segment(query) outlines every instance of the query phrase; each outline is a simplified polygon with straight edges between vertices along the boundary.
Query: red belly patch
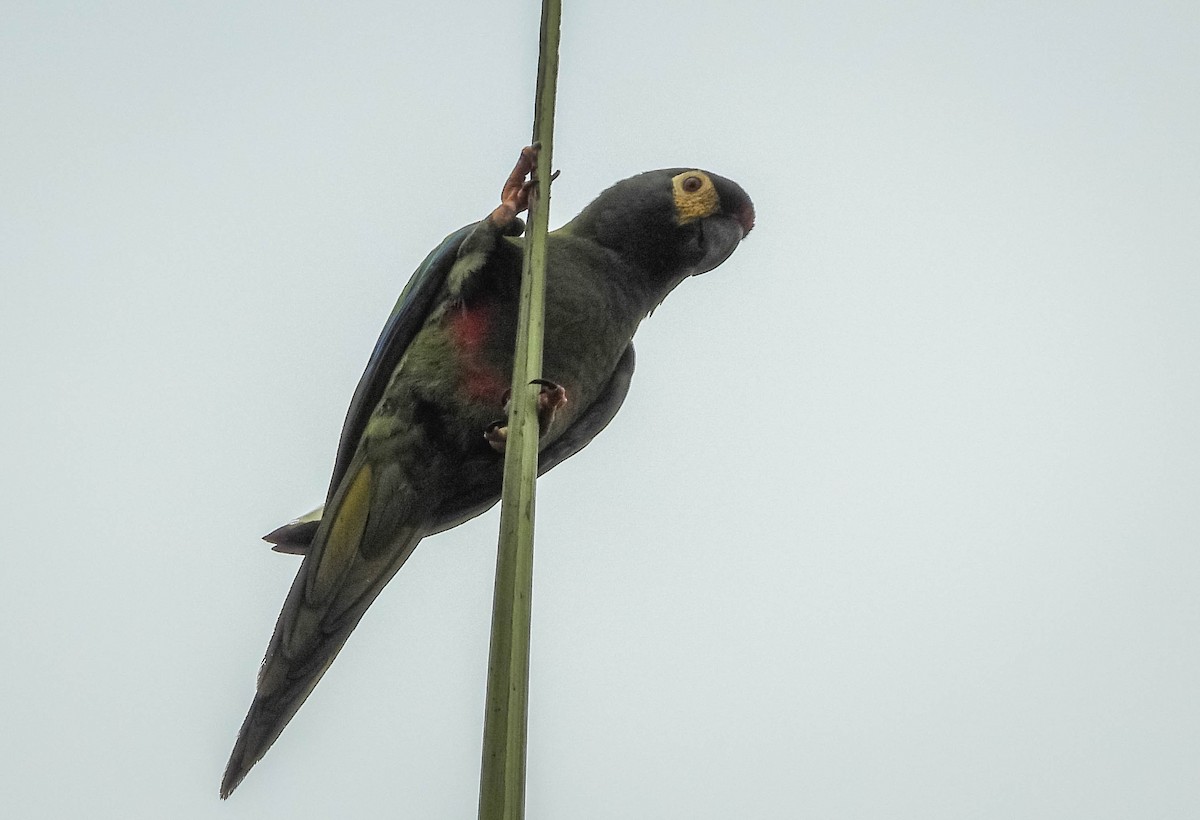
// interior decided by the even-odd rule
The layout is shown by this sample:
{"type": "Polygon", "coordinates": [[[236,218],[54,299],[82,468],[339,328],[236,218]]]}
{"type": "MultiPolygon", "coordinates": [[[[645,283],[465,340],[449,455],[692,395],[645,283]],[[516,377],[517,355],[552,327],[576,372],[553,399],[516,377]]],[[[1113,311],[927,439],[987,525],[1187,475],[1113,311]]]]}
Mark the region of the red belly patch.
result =
{"type": "Polygon", "coordinates": [[[509,387],[507,378],[487,363],[485,353],[486,344],[492,316],[492,306],[485,304],[471,307],[463,306],[452,309],[449,319],[449,330],[458,358],[463,388],[472,399],[499,403],[504,392],[509,387]]]}

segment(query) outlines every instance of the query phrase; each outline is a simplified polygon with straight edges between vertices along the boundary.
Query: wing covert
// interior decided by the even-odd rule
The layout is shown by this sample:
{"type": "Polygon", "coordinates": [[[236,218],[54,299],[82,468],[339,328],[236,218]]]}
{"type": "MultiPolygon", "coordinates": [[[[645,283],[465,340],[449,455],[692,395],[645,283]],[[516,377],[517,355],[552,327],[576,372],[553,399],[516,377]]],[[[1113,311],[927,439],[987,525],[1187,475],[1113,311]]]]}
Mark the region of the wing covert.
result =
{"type": "Polygon", "coordinates": [[[450,234],[424,260],[403,289],[377,341],[367,365],[352,397],[341,433],[334,468],[326,498],[327,504],[344,477],[372,411],[380,399],[393,371],[428,316],[436,295],[445,283],[458,257],[460,247],[479,223],[472,223],[450,234]]]}

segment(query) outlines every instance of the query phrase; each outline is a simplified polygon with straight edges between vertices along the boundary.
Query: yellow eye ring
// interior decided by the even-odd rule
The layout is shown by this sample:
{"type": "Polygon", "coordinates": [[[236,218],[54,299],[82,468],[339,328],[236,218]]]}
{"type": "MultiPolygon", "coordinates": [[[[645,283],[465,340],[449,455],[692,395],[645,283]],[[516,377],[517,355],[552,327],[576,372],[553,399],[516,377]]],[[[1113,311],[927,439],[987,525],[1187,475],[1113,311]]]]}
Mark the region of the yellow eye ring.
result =
{"type": "Polygon", "coordinates": [[[696,169],[678,173],[672,181],[677,223],[684,224],[696,219],[706,218],[716,212],[720,206],[719,199],[716,189],[708,175],[701,170],[696,169]]]}

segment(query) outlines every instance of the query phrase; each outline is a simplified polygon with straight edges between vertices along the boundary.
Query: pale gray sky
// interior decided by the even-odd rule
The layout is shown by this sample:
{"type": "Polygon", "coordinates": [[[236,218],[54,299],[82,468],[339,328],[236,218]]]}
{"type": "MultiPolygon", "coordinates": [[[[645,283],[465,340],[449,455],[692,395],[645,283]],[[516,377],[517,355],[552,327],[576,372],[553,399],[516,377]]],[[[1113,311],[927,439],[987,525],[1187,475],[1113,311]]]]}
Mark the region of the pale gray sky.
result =
{"type": "MultiPolygon", "coordinates": [[[[727,264],[682,286],[642,328],[634,389],[618,420],[585,452],[539,484],[528,817],[572,820],[738,818],[1193,818],[1200,815],[1200,13],[1197,3],[639,3],[566,0],[552,223],[562,223],[611,182],[649,168],[696,164],[740,181],[757,203],[758,229],[727,264]]],[[[6,817],[184,818],[474,817],[496,525],[494,513],[425,543],[377,602],[305,707],[226,805],[216,788],[297,559],[270,553],[257,537],[321,500],[348,399],[384,318],[412,268],[448,232],[487,213],[530,127],[537,3],[63,3],[7,3],[0,33],[0,385],[0,489],[7,525],[1,606],[0,812],[6,817]]]]}

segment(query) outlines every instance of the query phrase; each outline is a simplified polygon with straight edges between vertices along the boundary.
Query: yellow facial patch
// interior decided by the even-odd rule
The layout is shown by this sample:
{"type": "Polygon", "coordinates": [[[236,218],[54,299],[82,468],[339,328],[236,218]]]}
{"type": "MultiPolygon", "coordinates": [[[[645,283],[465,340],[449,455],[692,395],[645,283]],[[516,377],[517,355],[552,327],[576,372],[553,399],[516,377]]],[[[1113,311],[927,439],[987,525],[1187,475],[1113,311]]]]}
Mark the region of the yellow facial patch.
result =
{"type": "Polygon", "coordinates": [[[720,206],[719,196],[710,178],[703,171],[693,170],[676,175],[672,181],[675,205],[679,224],[685,224],[691,221],[707,217],[717,212],[720,206]]]}

